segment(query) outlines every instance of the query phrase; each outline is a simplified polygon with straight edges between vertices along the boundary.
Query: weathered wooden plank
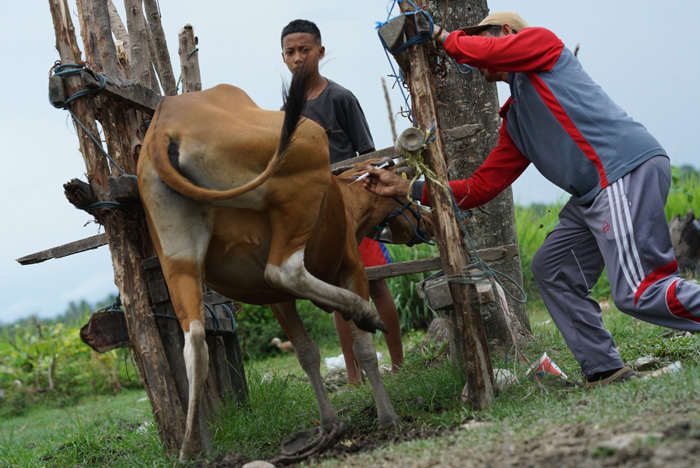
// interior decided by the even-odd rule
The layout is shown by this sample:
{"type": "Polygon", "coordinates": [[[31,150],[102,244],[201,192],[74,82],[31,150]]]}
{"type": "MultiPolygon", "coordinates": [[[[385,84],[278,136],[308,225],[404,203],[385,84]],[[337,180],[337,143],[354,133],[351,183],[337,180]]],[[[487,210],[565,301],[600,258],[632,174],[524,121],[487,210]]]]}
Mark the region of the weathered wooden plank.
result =
{"type": "MultiPolygon", "coordinates": [[[[108,97],[119,101],[127,105],[135,108],[149,115],[153,115],[158,104],[163,98],[163,96],[149,88],[133,80],[123,80],[110,77],[106,77],[105,88],[100,92],[108,97]]],[[[84,69],[81,73],[81,77],[84,87],[88,89],[98,89],[101,85],[100,81],[91,73],[84,69]]]]}
{"type": "MultiPolygon", "coordinates": [[[[422,259],[366,268],[366,272],[369,280],[374,280],[419,273],[443,269],[442,258],[432,258],[422,259]]],[[[484,261],[489,262],[511,258],[519,255],[518,247],[514,244],[506,246],[477,250],[476,254],[484,261]]]]}
{"type": "Polygon", "coordinates": [[[47,260],[55,258],[60,258],[71,255],[76,253],[94,249],[107,244],[106,234],[100,234],[88,238],[66,244],[22,257],[16,260],[19,264],[26,265],[40,263],[47,260]]]}
{"type": "Polygon", "coordinates": [[[363,154],[356,157],[332,164],[332,173],[337,174],[353,168],[355,163],[361,163],[370,159],[389,157],[395,158],[400,156],[396,151],[394,147],[392,146],[372,152],[363,154]]]}

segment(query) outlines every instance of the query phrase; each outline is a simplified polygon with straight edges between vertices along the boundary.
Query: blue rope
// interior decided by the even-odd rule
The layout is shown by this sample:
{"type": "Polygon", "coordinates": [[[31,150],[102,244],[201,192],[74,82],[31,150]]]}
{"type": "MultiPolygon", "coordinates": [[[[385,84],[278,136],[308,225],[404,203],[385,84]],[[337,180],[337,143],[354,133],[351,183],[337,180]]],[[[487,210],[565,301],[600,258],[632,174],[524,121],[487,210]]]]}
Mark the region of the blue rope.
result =
{"type": "Polygon", "coordinates": [[[471,73],[472,73],[472,67],[465,63],[461,64],[457,62],[454,58],[450,58],[450,59],[455,67],[456,70],[462,75],[467,75],[471,73]]]}
{"type": "Polygon", "coordinates": [[[129,206],[135,205],[139,205],[141,202],[122,203],[113,201],[100,201],[85,205],[76,207],[85,211],[89,211],[101,209],[120,209],[129,206]]]}
{"type": "MultiPolygon", "coordinates": [[[[106,78],[102,75],[88,70],[90,73],[99,80],[100,86],[95,89],[86,89],[76,92],[60,105],[57,105],[50,101],[53,106],[57,108],[61,108],[67,110],[73,118],[95,144],[100,152],[124,175],[133,178],[137,177],[134,175],[127,174],[104,149],[101,142],[93,135],[76,115],[68,105],[76,99],[92,94],[100,93],[106,87],[106,78]]],[[[81,64],[58,64],[52,69],[55,76],[63,77],[80,74],[83,69],[87,69],[81,64]]]]}
{"type": "Polygon", "coordinates": [[[384,25],[397,17],[391,18],[394,6],[404,0],[394,0],[385,22],[376,22],[377,33],[390,65],[396,84],[398,84],[407,109],[410,115],[411,122],[415,125],[415,121],[411,107],[407,97],[403,89],[402,83],[406,82],[405,78],[401,72],[397,74],[389,54],[397,54],[409,47],[429,40],[432,36],[434,26],[432,18],[428,13],[420,9],[409,0],[406,1],[414,8],[414,12],[407,12],[402,14],[406,16],[414,15],[414,22],[417,21],[415,15],[419,13],[425,13],[430,26],[428,34],[414,36],[405,43],[393,50],[389,50],[387,45],[377,30],[384,25]]]}
{"type": "Polygon", "coordinates": [[[223,303],[224,304],[221,304],[229,316],[232,322],[232,326],[233,330],[232,333],[236,333],[237,331],[237,323],[233,312],[229,306],[227,304],[223,303]]]}
{"type": "MultiPolygon", "coordinates": [[[[414,11],[403,13],[406,16],[414,15],[414,24],[417,20],[416,15],[420,13],[425,15],[429,23],[430,28],[428,34],[420,34],[413,37],[395,49],[390,50],[378,31],[379,38],[392,70],[392,75],[401,92],[404,102],[409,113],[411,122],[415,122],[411,106],[405,93],[402,85],[406,80],[401,71],[397,74],[389,54],[395,55],[407,49],[407,48],[430,40],[434,31],[434,22],[431,15],[426,11],[420,9],[410,0],[406,0],[414,9],[414,11]]],[[[387,19],[383,22],[377,22],[375,27],[377,31],[384,25],[398,17],[391,17],[395,5],[402,2],[404,0],[393,0],[387,19]]],[[[472,67],[466,64],[460,64],[454,59],[450,59],[453,63],[457,71],[462,75],[466,75],[472,73],[472,67]]]]}
{"type": "Polygon", "coordinates": [[[214,328],[213,333],[215,334],[217,333],[219,328],[219,324],[218,319],[212,307],[208,303],[204,303],[205,307],[212,317],[212,319],[214,323],[214,328]]]}
{"type": "Polygon", "coordinates": [[[486,264],[478,255],[476,246],[473,240],[469,234],[465,225],[464,220],[472,215],[471,211],[463,211],[459,208],[452,194],[452,199],[453,209],[456,214],[457,221],[468,245],[473,260],[472,264],[484,273],[488,277],[490,281],[496,281],[502,286],[504,291],[515,301],[519,303],[526,303],[527,299],[527,295],[521,286],[513,279],[506,274],[493,269],[486,264]],[[523,298],[517,298],[506,289],[503,283],[499,278],[499,276],[504,278],[513,284],[519,291],[523,298]]]}

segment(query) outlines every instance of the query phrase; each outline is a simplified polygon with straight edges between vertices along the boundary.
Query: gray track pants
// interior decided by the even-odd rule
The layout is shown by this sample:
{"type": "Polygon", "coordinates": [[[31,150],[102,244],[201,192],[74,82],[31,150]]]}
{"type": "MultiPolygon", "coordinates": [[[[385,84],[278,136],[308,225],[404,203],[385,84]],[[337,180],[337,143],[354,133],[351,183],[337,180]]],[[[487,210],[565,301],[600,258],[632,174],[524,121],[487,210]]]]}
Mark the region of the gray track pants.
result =
{"type": "Polygon", "coordinates": [[[671,181],[671,170],[668,158],[659,156],[649,160],[602,191],[590,205],[582,206],[566,203],[559,215],[559,223],[549,235],[533,259],[531,269],[544,303],[586,376],[622,367],[623,363],[609,332],[603,327],[601,309],[590,295],[590,290],[606,267],[613,300],[619,310],[640,319],[666,327],[700,332],[700,285],[688,283],[680,278],[664,212],[664,208],[671,181]]]}

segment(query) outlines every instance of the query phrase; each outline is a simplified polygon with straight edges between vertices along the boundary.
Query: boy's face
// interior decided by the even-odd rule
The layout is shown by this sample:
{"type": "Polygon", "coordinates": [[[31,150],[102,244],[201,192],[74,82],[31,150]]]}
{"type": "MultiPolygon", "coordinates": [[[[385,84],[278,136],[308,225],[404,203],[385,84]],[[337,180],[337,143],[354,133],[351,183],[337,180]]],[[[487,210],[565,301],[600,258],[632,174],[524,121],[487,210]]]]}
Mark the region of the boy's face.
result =
{"type": "Polygon", "coordinates": [[[318,69],[318,64],[325,54],[325,48],[315,40],[311,34],[307,33],[292,33],[285,36],[282,41],[282,57],[290,72],[295,73],[301,66],[305,60],[309,60],[307,66],[311,69],[318,69]]]}

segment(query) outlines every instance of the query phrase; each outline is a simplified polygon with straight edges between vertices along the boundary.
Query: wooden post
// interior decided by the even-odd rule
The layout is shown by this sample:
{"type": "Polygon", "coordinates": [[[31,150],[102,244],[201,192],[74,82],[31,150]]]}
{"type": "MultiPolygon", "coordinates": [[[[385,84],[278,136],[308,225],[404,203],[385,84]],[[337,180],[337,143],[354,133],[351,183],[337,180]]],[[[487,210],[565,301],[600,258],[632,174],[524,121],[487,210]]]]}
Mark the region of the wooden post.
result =
{"type": "Polygon", "coordinates": [[[202,89],[200,72],[197,51],[197,38],[195,37],[192,25],[186,24],[179,33],[179,45],[178,52],[180,57],[182,80],[182,93],[188,92],[199,91],[202,89]]]}
{"type": "Polygon", "coordinates": [[[159,90],[159,85],[157,81],[155,71],[151,61],[148,46],[149,42],[148,37],[148,31],[142,7],[142,0],[124,0],[127,18],[127,27],[130,38],[131,67],[135,79],[141,83],[155,90],[159,90]]]}
{"type": "MultiPolygon", "coordinates": [[[[121,293],[129,335],[138,367],[144,380],[160,435],[166,449],[179,449],[183,435],[184,414],[160,340],[152,339],[159,337],[148,299],[145,274],[139,263],[145,252],[153,250],[142,218],[135,220],[113,210],[91,211],[105,228],[115,271],[115,281],[121,293]]],[[[82,129],[77,129],[80,142],[80,149],[85,161],[89,180],[94,196],[101,201],[109,201],[109,168],[105,158],[96,145],[82,129]]],[[[57,39],[56,44],[62,63],[81,63],[80,53],[66,0],[49,0],[57,39]]],[[[82,98],[70,103],[71,110],[94,135],[98,134],[92,109],[88,98],[82,98]]],[[[132,174],[135,172],[135,159],[132,150],[118,150],[118,145],[113,145],[122,168],[132,174]]],[[[80,75],[74,75],[65,78],[66,95],[70,96],[84,88],[80,75]]],[[[119,136],[105,135],[111,139],[119,136]]]]}
{"type": "Polygon", "coordinates": [[[131,61],[130,42],[127,31],[112,0],[108,0],[108,9],[113,33],[116,40],[115,44],[117,49],[117,54],[118,60],[124,71],[125,76],[128,80],[133,78],[130,66],[131,61]]]}
{"type": "MultiPolygon", "coordinates": [[[[484,161],[486,157],[497,144],[501,120],[498,116],[499,105],[496,83],[487,83],[476,68],[466,74],[460,72],[451,60],[445,60],[445,74],[437,77],[436,92],[439,114],[451,178],[456,179],[468,178],[484,161]]],[[[508,188],[483,207],[486,212],[477,212],[469,226],[469,232],[477,249],[494,248],[498,246],[518,243],[515,219],[515,211],[512,189],[508,188]]],[[[451,31],[469,24],[477,24],[490,13],[486,0],[435,0],[431,5],[431,14],[436,24],[443,25],[447,31],[451,31]]],[[[490,267],[505,274],[522,287],[522,268],[518,256],[496,262],[490,267]]],[[[508,297],[509,308],[516,316],[523,333],[529,334],[529,321],[525,305],[508,297]]],[[[484,318],[489,341],[496,338],[503,343],[511,343],[510,333],[494,333],[494,329],[501,314],[490,314],[490,319],[484,318]]],[[[515,287],[506,286],[516,297],[520,296],[515,287]]]]}
{"type": "Polygon", "coordinates": [[[147,17],[147,22],[150,34],[149,35],[154,51],[153,61],[155,62],[157,73],[166,96],[178,94],[166,41],[165,36],[160,19],[160,13],[156,0],[144,0],[144,4],[147,17]]]}
{"type": "MultiPolygon", "coordinates": [[[[462,395],[463,400],[475,408],[482,408],[488,406],[493,397],[494,391],[493,373],[486,336],[479,311],[471,308],[468,288],[463,284],[449,282],[449,289],[455,305],[454,320],[456,327],[454,335],[454,346],[459,352],[467,380],[462,395]]],[[[432,73],[427,61],[425,44],[420,44],[406,50],[409,66],[406,72],[411,94],[414,124],[422,127],[424,134],[434,123],[437,129],[436,137],[423,153],[425,161],[435,173],[438,180],[446,184],[448,179],[446,161],[437,112],[432,73]]],[[[444,263],[446,276],[462,276],[467,265],[463,245],[455,240],[462,237],[453,209],[452,195],[433,181],[427,180],[427,188],[434,210],[434,219],[439,251],[444,263]]],[[[408,21],[407,33],[409,36],[417,34],[412,21],[408,21]]],[[[401,12],[412,11],[409,2],[401,2],[401,12]]],[[[415,5],[424,9],[426,1],[417,0],[415,5]]]]}

